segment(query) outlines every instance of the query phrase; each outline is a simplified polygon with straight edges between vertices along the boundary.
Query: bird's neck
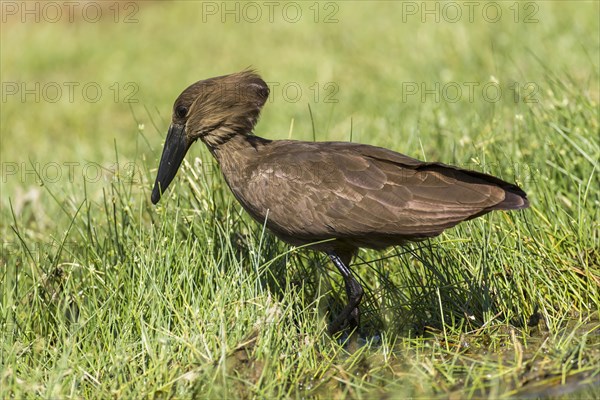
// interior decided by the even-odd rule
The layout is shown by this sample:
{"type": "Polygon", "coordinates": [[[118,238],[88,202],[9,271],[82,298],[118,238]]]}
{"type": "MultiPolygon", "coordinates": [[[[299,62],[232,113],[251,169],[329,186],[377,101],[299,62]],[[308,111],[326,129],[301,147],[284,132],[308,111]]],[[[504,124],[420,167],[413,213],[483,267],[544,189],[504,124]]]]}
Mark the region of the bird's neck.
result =
{"type": "Polygon", "coordinates": [[[214,141],[205,140],[205,142],[212,154],[223,169],[233,170],[237,166],[242,166],[255,157],[259,153],[262,148],[273,141],[253,135],[248,135],[233,133],[228,136],[226,140],[214,141]]]}

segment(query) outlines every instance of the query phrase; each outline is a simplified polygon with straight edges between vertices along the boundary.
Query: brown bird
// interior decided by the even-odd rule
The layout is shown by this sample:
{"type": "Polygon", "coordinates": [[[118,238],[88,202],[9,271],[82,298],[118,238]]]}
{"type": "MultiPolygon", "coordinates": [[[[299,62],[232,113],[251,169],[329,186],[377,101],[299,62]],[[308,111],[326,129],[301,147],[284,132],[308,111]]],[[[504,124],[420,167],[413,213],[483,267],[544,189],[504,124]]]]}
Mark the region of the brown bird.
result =
{"type": "Polygon", "coordinates": [[[267,226],[277,237],[293,245],[307,245],[328,255],[344,278],[348,303],[329,328],[332,333],[347,327],[357,327],[359,323],[359,305],[364,291],[349,269],[350,262],[360,247],[378,249],[435,236],[463,221],[494,211],[528,208],[526,193],[517,186],[490,175],[434,162],[424,162],[384,148],[346,142],[310,142],[287,140],[267,140],[251,133],[269,94],[268,86],[255,71],[247,70],[196,82],[183,91],[176,100],[151,199],[155,205],[174,177],[189,147],[198,139],[204,142],[220,166],[225,179],[233,194],[247,212],[258,222],[267,226]]]}

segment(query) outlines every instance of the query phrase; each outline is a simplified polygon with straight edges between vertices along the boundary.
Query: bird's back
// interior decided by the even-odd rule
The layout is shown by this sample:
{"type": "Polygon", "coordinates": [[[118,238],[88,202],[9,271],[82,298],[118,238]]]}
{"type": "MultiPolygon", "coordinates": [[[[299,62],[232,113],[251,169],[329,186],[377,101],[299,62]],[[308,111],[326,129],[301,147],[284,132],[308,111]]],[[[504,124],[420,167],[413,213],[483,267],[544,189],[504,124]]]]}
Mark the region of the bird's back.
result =
{"type": "Polygon", "coordinates": [[[304,244],[332,238],[347,242],[349,246],[379,248],[412,240],[434,236],[462,221],[481,215],[493,210],[526,208],[528,204],[525,193],[518,187],[491,176],[438,163],[426,163],[384,148],[344,142],[269,141],[237,152],[234,160],[222,163],[224,174],[234,194],[248,212],[261,223],[267,220],[267,225],[276,235],[293,244],[304,244]]]}

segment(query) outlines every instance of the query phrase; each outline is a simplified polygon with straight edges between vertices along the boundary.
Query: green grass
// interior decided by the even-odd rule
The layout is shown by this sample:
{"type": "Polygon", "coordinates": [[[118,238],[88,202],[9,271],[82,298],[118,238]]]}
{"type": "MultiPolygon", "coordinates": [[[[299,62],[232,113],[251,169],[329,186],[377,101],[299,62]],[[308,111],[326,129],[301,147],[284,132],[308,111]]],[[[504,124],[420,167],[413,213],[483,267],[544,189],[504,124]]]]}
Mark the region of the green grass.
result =
{"type": "Polygon", "coordinates": [[[0,398],[137,398],[141,397],[212,398],[398,398],[599,397],[600,321],[599,73],[598,2],[537,2],[537,8],[523,9],[516,24],[511,3],[502,3],[502,21],[421,22],[419,16],[403,21],[402,3],[339,3],[336,23],[323,24],[326,3],[320,3],[319,22],[315,24],[312,3],[299,3],[306,18],[291,24],[276,14],[274,22],[238,23],[215,16],[202,21],[201,2],[175,2],[169,5],[142,2],[133,24],[115,23],[110,17],[99,22],[21,23],[18,16],[2,22],[0,63],[3,87],[1,122],[0,275],[0,398]],[[432,240],[381,252],[361,251],[352,268],[366,287],[360,334],[347,342],[326,335],[327,322],[344,304],[343,282],[324,256],[284,245],[248,217],[232,197],[205,147],[195,144],[168,195],[155,208],[148,198],[175,96],[193,81],[255,66],[272,87],[272,99],[266,106],[256,133],[271,138],[347,140],[384,146],[418,158],[457,164],[517,182],[529,195],[532,208],[519,212],[497,212],[463,224],[432,240]],[[97,83],[104,93],[97,103],[86,101],[77,90],[72,103],[65,94],[57,102],[5,94],[9,83],[97,83]],[[443,86],[455,82],[465,90],[458,101],[405,93],[409,85],[443,86]],[[504,94],[494,103],[477,91],[470,102],[465,81],[483,86],[497,81],[504,94]],[[299,102],[286,101],[280,88],[294,82],[304,91],[299,102]],[[127,82],[134,82],[136,103],[124,103],[127,82]],[[536,23],[523,23],[524,13],[535,9],[536,23]]]}

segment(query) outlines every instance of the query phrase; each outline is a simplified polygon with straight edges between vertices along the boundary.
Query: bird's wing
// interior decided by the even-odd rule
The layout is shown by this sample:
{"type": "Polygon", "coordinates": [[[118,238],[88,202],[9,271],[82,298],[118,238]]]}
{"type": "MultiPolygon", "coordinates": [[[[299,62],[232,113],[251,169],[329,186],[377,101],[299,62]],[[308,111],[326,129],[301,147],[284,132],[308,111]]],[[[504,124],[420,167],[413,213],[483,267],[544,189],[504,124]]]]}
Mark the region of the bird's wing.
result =
{"type": "Polygon", "coordinates": [[[506,191],[493,182],[486,181],[483,174],[470,174],[466,171],[440,164],[425,163],[389,150],[370,146],[335,143],[316,143],[309,146],[289,146],[288,151],[275,151],[255,166],[245,194],[248,202],[268,212],[269,223],[273,229],[291,236],[308,237],[362,237],[373,234],[416,236],[427,236],[434,235],[464,220],[485,213],[504,200],[506,191]]]}

